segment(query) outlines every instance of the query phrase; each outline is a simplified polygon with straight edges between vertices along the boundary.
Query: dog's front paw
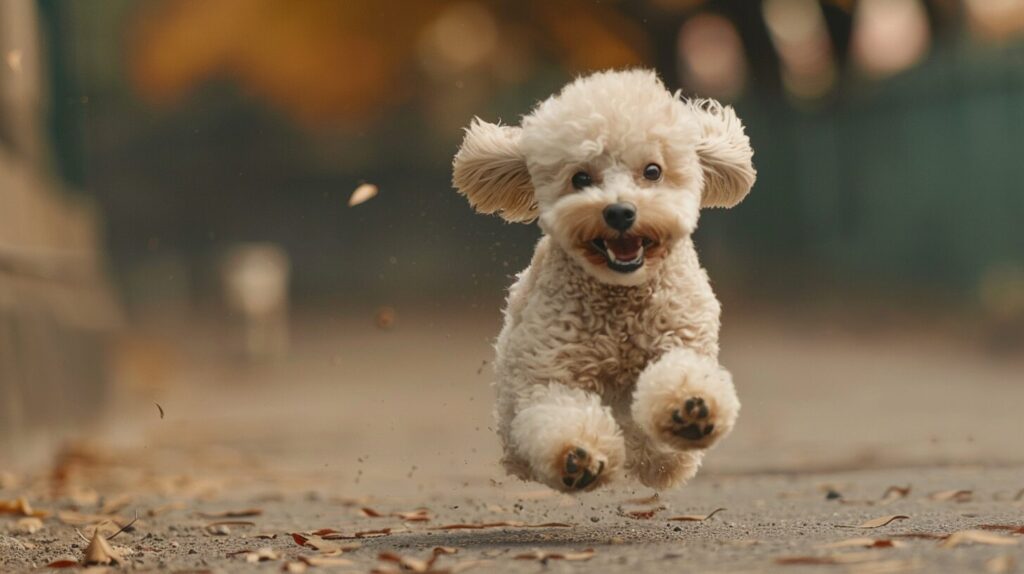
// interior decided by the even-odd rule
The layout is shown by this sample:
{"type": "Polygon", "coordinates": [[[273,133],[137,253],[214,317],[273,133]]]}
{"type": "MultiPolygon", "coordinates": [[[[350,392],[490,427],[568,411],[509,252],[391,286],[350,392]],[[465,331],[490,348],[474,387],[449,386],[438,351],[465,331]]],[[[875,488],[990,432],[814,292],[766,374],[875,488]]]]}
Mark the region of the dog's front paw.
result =
{"type": "Polygon", "coordinates": [[[730,432],[735,424],[740,406],[728,372],[712,360],[682,349],[667,355],[647,369],[639,378],[632,408],[633,418],[649,436],[678,450],[704,449],[711,446],[730,432]]]}
{"type": "Polygon", "coordinates": [[[567,491],[584,491],[589,490],[596,486],[603,477],[608,463],[606,458],[582,447],[572,446],[564,451],[559,462],[561,483],[567,491]]]}
{"type": "Polygon", "coordinates": [[[718,410],[714,400],[697,395],[687,398],[678,408],[674,408],[663,426],[664,431],[683,441],[682,445],[694,448],[704,448],[710,445],[717,437],[715,433],[718,410]]]}

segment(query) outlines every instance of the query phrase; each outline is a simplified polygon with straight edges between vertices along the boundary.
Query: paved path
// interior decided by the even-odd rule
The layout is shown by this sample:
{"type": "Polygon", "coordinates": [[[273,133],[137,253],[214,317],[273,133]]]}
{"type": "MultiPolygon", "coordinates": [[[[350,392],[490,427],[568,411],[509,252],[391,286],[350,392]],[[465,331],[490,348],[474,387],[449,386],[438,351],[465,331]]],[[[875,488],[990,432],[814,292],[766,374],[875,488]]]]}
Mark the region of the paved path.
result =
{"type": "MultiPolygon", "coordinates": [[[[137,388],[114,403],[105,426],[88,438],[99,447],[80,448],[53,472],[8,476],[0,500],[24,494],[39,508],[130,518],[138,511],[139,522],[112,542],[134,550],[126,559],[133,569],[277,571],[288,561],[317,552],[299,547],[288,533],[331,528],[346,534],[391,527],[390,535],[360,540],[362,548],[343,554],[352,564],[330,568],[363,572],[394,564],[378,561],[381,551],[423,558],[436,546],[453,546],[459,553],[437,558],[436,570],[463,564],[475,571],[684,571],[929,572],[998,571],[1024,559],[1024,535],[984,529],[998,546],[939,539],[953,532],[990,526],[1024,526],[1024,500],[1014,500],[1024,488],[1024,364],[994,359],[955,341],[895,335],[868,337],[809,330],[777,319],[726,325],[722,361],[734,371],[744,408],[736,432],[710,456],[699,477],[685,488],[642,503],[653,492],[633,484],[575,498],[503,477],[496,465],[497,443],[490,429],[489,341],[498,328],[496,316],[472,319],[442,314],[405,316],[391,330],[379,330],[368,320],[299,320],[292,357],[285,363],[252,368],[224,359],[226,334],[209,328],[178,335],[165,389],[137,388]],[[257,516],[235,518],[255,525],[228,525],[226,534],[203,528],[218,519],[197,513],[258,508],[257,516]],[[867,536],[895,543],[885,548],[821,548],[823,544],[867,536]],[[234,552],[267,546],[282,557],[253,565],[234,552]],[[385,514],[427,508],[427,521],[406,521],[415,515],[364,517],[363,506],[385,514]],[[877,529],[843,528],[886,515],[909,516],[877,529]],[[445,524],[513,523],[480,530],[442,530],[445,524]],[[673,516],[705,514],[717,508],[727,509],[704,521],[670,521],[673,516]],[[515,558],[536,552],[567,555],[578,560],[515,558]],[[890,486],[911,487],[907,494],[882,500],[890,486]],[[931,499],[936,492],[966,490],[949,501],[931,499]],[[783,564],[789,558],[838,564],[783,564]],[[519,523],[571,525],[534,528],[519,523]],[[166,411],[161,420],[152,400],[166,411]]],[[[11,517],[0,522],[0,571],[31,569],[62,557],[79,558],[84,543],[74,534],[75,515],[47,516],[41,529],[29,535],[11,517]]]]}

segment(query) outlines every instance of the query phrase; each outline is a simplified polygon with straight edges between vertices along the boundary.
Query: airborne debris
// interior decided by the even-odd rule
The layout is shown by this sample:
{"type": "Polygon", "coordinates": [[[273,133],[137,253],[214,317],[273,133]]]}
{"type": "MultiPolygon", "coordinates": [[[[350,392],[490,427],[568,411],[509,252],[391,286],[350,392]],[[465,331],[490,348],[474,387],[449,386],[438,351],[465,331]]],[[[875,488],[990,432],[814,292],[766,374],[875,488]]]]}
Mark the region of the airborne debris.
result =
{"type": "Polygon", "coordinates": [[[378,186],[368,183],[363,183],[357,187],[351,195],[348,201],[348,206],[353,207],[370,200],[378,194],[378,186]]]}
{"type": "Polygon", "coordinates": [[[165,413],[163,408],[159,403],[155,402],[154,403],[154,404],[158,409],[160,419],[163,420],[165,417],[165,413]]]}
{"type": "Polygon", "coordinates": [[[22,71],[22,51],[15,49],[7,52],[6,57],[6,62],[8,66],[13,72],[18,73],[22,71]]]}

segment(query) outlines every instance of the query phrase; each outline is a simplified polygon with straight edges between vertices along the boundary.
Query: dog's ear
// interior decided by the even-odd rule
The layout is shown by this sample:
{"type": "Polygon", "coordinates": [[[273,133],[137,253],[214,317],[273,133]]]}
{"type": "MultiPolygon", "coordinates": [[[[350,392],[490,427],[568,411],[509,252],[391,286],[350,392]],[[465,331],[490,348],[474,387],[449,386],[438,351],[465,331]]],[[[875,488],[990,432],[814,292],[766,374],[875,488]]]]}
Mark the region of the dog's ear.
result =
{"type": "Polygon", "coordinates": [[[453,164],[453,184],[479,213],[496,214],[511,222],[530,222],[537,218],[538,211],[531,179],[519,143],[522,128],[492,124],[475,118],[469,127],[453,164]]]}
{"type": "Polygon", "coordinates": [[[756,172],[752,162],[753,152],[743,126],[732,107],[724,106],[714,100],[690,100],[686,105],[692,110],[700,128],[700,138],[697,145],[697,153],[703,173],[704,183],[701,206],[731,208],[743,200],[754,184],[756,172]]]}

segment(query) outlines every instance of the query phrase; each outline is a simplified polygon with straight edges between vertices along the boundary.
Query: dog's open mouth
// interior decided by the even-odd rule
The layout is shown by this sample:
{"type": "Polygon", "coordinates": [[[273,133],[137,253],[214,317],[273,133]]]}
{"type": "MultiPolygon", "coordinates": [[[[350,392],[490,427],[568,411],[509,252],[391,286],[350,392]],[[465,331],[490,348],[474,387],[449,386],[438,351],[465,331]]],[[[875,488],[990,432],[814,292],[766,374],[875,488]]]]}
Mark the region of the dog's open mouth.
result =
{"type": "Polygon", "coordinates": [[[591,245],[596,252],[604,257],[607,265],[611,270],[621,273],[632,273],[643,266],[645,251],[653,245],[654,241],[645,237],[628,235],[614,238],[598,238],[591,241],[591,245]]]}

